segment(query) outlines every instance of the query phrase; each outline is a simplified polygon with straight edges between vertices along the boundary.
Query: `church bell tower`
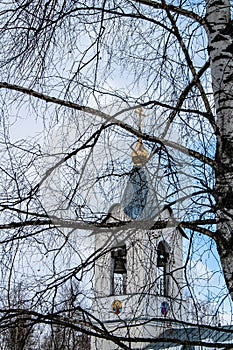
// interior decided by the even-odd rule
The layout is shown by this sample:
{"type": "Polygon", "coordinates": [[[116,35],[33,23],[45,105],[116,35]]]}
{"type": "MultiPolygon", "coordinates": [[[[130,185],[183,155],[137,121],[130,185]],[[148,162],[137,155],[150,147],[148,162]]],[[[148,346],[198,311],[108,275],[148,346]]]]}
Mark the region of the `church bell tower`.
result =
{"type": "MultiPolygon", "coordinates": [[[[104,223],[109,224],[109,228],[103,229],[95,234],[95,248],[97,255],[95,266],[94,295],[95,295],[93,308],[96,316],[111,333],[116,336],[125,337],[126,341],[134,339],[131,343],[131,349],[144,349],[147,344],[140,340],[147,338],[156,338],[164,331],[164,327],[171,327],[171,323],[165,320],[181,320],[183,316],[183,310],[182,291],[183,287],[182,256],[182,235],[180,230],[176,228],[171,210],[167,209],[162,210],[158,208],[158,200],[149,185],[149,177],[146,166],[149,155],[143,144],[139,138],[131,154],[133,165],[121,203],[117,203],[111,207],[104,223]],[[159,220],[165,224],[163,229],[153,229],[153,224],[159,220]],[[154,213],[149,218],[148,213],[154,213]]],[[[114,350],[119,348],[113,341],[94,338],[92,341],[91,350],[114,350]]]]}

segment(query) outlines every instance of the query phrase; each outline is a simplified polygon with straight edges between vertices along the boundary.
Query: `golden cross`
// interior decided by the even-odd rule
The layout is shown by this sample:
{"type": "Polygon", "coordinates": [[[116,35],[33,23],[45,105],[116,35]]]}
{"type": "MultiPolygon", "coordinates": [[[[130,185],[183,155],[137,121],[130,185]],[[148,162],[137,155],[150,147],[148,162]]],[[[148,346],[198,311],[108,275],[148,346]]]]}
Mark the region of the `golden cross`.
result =
{"type": "Polygon", "coordinates": [[[139,132],[142,132],[142,116],[146,116],[146,115],[142,113],[142,107],[139,107],[139,108],[135,110],[135,113],[139,115],[139,132]]]}

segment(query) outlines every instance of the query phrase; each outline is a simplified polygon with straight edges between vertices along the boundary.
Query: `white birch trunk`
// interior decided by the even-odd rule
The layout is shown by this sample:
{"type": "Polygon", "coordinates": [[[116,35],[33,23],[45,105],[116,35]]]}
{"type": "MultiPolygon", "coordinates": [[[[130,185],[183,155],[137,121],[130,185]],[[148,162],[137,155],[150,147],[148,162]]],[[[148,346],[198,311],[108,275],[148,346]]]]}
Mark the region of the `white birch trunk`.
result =
{"type": "Polygon", "coordinates": [[[212,79],[218,130],[217,141],[216,160],[217,164],[215,192],[217,205],[216,211],[217,217],[226,221],[218,225],[217,230],[217,245],[225,278],[230,293],[233,300],[233,170],[232,172],[233,164],[233,27],[230,16],[230,4],[229,0],[206,0],[206,6],[207,31],[209,42],[209,48],[212,79]]]}

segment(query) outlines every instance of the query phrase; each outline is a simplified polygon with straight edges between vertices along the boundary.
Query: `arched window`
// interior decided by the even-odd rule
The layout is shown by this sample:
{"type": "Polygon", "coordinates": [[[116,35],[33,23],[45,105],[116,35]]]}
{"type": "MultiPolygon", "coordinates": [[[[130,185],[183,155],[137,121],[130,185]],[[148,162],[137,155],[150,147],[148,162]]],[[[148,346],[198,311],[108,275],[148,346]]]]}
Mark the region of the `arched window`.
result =
{"type": "Polygon", "coordinates": [[[157,290],[158,294],[164,296],[168,296],[168,282],[169,264],[168,266],[169,258],[169,248],[167,243],[165,242],[161,242],[158,244],[157,253],[157,290]]]}
{"type": "Polygon", "coordinates": [[[112,267],[111,286],[111,294],[114,295],[119,295],[126,294],[126,281],[127,277],[126,260],[126,247],[125,245],[123,246],[114,248],[111,252],[111,258],[112,262],[111,263],[112,267]]]}

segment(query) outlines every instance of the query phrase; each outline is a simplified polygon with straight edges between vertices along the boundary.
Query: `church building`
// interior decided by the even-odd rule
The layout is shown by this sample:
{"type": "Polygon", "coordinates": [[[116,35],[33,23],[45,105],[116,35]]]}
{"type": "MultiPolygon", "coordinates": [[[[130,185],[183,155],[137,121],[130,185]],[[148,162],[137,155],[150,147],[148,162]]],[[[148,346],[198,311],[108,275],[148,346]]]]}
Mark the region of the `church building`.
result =
{"type": "MultiPolygon", "coordinates": [[[[165,323],[159,320],[168,317],[177,320],[182,320],[184,312],[182,295],[183,289],[182,232],[174,227],[173,223],[172,212],[166,209],[159,213],[159,219],[167,223],[167,227],[162,229],[150,229],[151,220],[145,219],[150,191],[145,166],[149,156],[140,138],[132,152],[133,167],[128,180],[122,202],[112,206],[105,222],[114,227],[109,232],[101,231],[96,233],[95,242],[95,250],[102,252],[95,263],[95,274],[94,291],[95,295],[94,312],[108,330],[118,336],[134,338],[149,338],[158,336],[163,331],[165,323]]],[[[118,348],[110,341],[95,338],[92,342],[92,350],[111,350],[118,348]]],[[[131,345],[133,349],[145,349],[145,342],[138,341],[131,345]]],[[[153,200],[153,205],[156,206],[156,196],[153,200]]]]}
{"type": "MultiPolygon", "coordinates": [[[[94,296],[93,310],[96,317],[99,321],[98,325],[108,330],[109,334],[117,337],[131,349],[137,350],[148,349],[146,350],[171,348],[178,349],[186,349],[182,342],[193,340],[214,339],[215,336],[212,331],[188,326],[188,306],[183,296],[184,289],[183,240],[188,238],[185,234],[176,224],[171,210],[168,206],[161,210],[158,205],[156,194],[151,193],[146,166],[149,155],[140,138],[133,149],[132,156],[133,167],[132,167],[121,203],[114,204],[110,209],[105,221],[109,229],[103,229],[95,233],[95,248],[97,257],[95,263],[94,296]],[[163,227],[154,229],[154,222],[159,220],[163,227]],[[152,342],[157,338],[168,339],[163,342],[152,342]],[[148,217],[148,212],[153,212],[153,216],[148,217]],[[178,344],[173,343],[177,337],[178,344]],[[173,342],[168,340],[173,338],[173,342]]],[[[91,344],[91,350],[115,350],[120,348],[110,335],[109,339],[93,337],[91,344]]],[[[187,345],[187,349],[195,348],[187,345]]]]}

